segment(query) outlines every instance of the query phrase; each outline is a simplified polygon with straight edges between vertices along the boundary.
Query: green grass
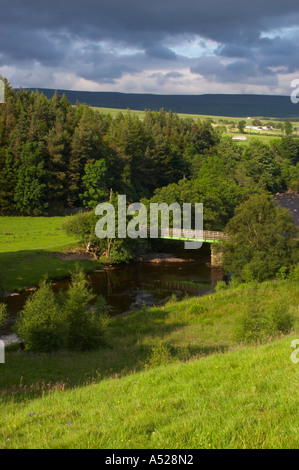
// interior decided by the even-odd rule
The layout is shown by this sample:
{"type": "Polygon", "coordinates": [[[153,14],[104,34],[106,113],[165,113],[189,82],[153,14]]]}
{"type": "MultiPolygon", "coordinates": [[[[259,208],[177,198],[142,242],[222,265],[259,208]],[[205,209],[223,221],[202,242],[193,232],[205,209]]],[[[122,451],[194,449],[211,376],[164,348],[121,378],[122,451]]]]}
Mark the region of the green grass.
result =
{"type": "Polygon", "coordinates": [[[44,355],[6,351],[6,364],[1,366],[0,385],[1,395],[0,416],[1,422],[0,447],[5,448],[250,448],[290,448],[298,446],[299,433],[297,413],[299,377],[299,364],[292,364],[290,342],[299,334],[299,285],[289,281],[275,281],[261,284],[258,288],[266,304],[272,304],[284,297],[295,320],[293,333],[263,345],[248,347],[236,344],[234,340],[235,323],[248,303],[251,291],[250,287],[231,288],[200,298],[185,299],[181,302],[171,301],[164,307],[145,309],[132,315],[113,319],[107,333],[105,346],[101,350],[84,353],[60,353],[44,355]],[[168,349],[169,355],[162,355],[163,347],[168,349]],[[158,351],[153,362],[154,350],[158,351]]]}
{"type": "MultiPolygon", "coordinates": [[[[28,286],[37,285],[44,275],[47,273],[50,279],[61,278],[67,276],[73,268],[76,261],[65,261],[58,258],[54,253],[67,251],[78,245],[78,239],[68,236],[62,229],[62,224],[65,219],[64,217],[0,217],[0,258],[1,280],[2,288],[6,291],[19,290],[28,286]]],[[[91,270],[99,267],[99,263],[89,260],[79,261],[80,266],[86,270],[91,270]]]]}
{"type": "MultiPolygon", "coordinates": [[[[214,126],[219,125],[229,125],[234,122],[235,128],[233,131],[228,128],[228,132],[222,135],[226,135],[233,137],[240,134],[237,127],[239,120],[245,120],[249,124],[255,119],[259,119],[262,123],[264,125],[271,121],[275,122],[280,122],[279,119],[274,118],[252,117],[250,122],[243,117],[215,116],[210,115],[188,114],[177,113],[180,118],[185,119],[190,118],[195,120],[212,120],[214,126]]],[[[255,139],[268,144],[271,140],[282,137],[281,131],[276,131],[263,131],[252,133],[245,131],[244,135],[247,137],[247,141],[238,141],[239,144],[247,146],[250,141],[255,139]]],[[[145,111],[110,108],[93,107],[93,109],[105,114],[111,114],[112,117],[116,117],[120,112],[125,114],[129,111],[132,115],[144,119],[145,111]]],[[[295,129],[299,127],[298,121],[291,121],[295,129]]],[[[293,134],[296,135],[296,130],[293,134]]]]}
{"type": "Polygon", "coordinates": [[[63,248],[74,244],[79,241],[74,237],[70,237],[63,231],[61,226],[66,217],[10,217],[0,217],[0,253],[9,252],[14,252],[26,250],[46,250],[59,251],[63,248]]]}
{"type": "MultiPolygon", "coordinates": [[[[183,118],[190,118],[195,120],[199,119],[203,120],[210,119],[215,123],[220,125],[224,124],[223,121],[229,121],[229,124],[233,122],[237,124],[240,120],[244,120],[247,122],[247,119],[243,117],[218,116],[214,115],[190,114],[178,113],[174,113],[183,118]]],[[[133,115],[137,116],[141,119],[143,119],[146,112],[141,110],[125,109],[110,108],[98,107],[91,107],[96,110],[102,113],[107,114],[111,114],[112,117],[114,117],[121,113],[125,114],[129,111],[133,115]]],[[[263,124],[265,124],[271,121],[276,122],[283,122],[283,119],[275,118],[268,118],[256,116],[251,116],[251,120],[248,123],[255,119],[259,119],[263,124]]],[[[299,121],[294,121],[293,122],[291,118],[289,119],[295,127],[299,125],[299,121]]]]}
{"type": "Polygon", "coordinates": [[[191,449],[195,448],[296,448],[298,444],[298,366],[290,361],[290,338],[256,348],[246,348],[223,355],[219,354],[200,360],[186,363],[174,363],[130,375],[122,379],[114,378],[107,379],[100,383],[74,389],[67,392],[54,388],[42,397],[31,401],[26,400],[20,403],[15,400],[5,401],[1,408],[1,448],[129,448],[191,449]]]}
{"type": "Polygon", "coordinates": [[[250,134],[247,132],[243,133],[245,134],[240,134],[240,133],[236,131],[237,132],[228,132],[227,134],[223,134],[223,135],[227,135],[231,137],[240,136],[240,135],[245,136],[247,140],[245,141],[234,141],[237,143],[243,145],[247,145],[252,141],[256,140],[263,143],[268,144],[272,141],[276,139],[281,139],[281,134],[272,134],[266,133],[254,134],[250,134]]]}

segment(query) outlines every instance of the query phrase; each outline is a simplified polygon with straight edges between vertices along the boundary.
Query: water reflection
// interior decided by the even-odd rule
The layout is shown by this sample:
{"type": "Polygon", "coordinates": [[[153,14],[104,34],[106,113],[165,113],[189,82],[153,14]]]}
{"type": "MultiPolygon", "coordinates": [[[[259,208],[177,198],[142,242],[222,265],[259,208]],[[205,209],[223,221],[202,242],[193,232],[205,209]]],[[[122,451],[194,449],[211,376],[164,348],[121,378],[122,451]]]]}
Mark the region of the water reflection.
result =
{"type": "MultiPolygon", "coordinates": [[[[203,295],[210,291],[223,277],[222,271],[218,268],[209,266],[210,258],[209,245],[205,245],[199,250],[185,250],[176,254],[177,258],[185,259],[185,262],[133,263],[105,268],[96,272],[92,272],[87,276],[95,293],[104,296],[107,302],[110,314],[115,315],[120,314],[140,308],[144,302],[149,306],[163,303],[174,293],[179,299],[186,295],[190,296],[203,295]]],[[[24,292],[19,295],[7,298],[7,303],[12,322],[24,304],[31,292],[24,292]]],[[[53,287],[55,291],[66,290],[70,279],[64,279],[54,283],[53,287]]]]}

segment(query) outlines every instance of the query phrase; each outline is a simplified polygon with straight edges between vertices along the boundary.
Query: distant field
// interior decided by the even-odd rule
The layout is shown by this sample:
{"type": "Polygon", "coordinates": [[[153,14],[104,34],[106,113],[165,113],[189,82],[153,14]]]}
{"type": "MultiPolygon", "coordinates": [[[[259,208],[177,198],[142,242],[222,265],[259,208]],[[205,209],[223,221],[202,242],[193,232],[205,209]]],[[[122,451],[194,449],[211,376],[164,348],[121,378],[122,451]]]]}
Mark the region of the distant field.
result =
{"type": "MultiPolygon", "coordinates": [[[[237,128],[238,121],[245,119],[241,117],[218,116],[191,114],[185,114],[177,113],[179,117],[183,119],[206,120],[210,120],[214,126],[219,125],[223,125],[228,126],[234,123],[235,127],[232,131],[228,129],[228,132],[223,134],[232,137],[236,136],[240,134],[237,128]]],[[[253,140],[258,140],[267,143],[276,138],[282,138],[282,132],[277,130],[273,131],[251,131],[245,130],[244,136],[246,137],[247,141],[236,141],[243,145],[248,145],[249,142],[253,140]]],[[[127,114],[128,112],[132,115],[143,119],[146,111],[132,110],[128,110],[113,108],[92,107],[94,109],[105,114],[111,114],[112,118],[116,116],[120,113],[127,114]]],[[[252,118],[248,122],[249,126],[252,119],[258,119],[262,122],[263,125],[271,121],[271,118],[250,117],[252,118]]],[[[291,121],[293,125],[294,129],[299,128],[299,123],[295,121],[291,121]]],[[[277,118],[272,118],[272,122],[279,121],[277,118]]],[[[296,129],[293,135],[297,134],[296,129]]]]}
{"type": "MultiPolygon", "coordinates": [[[[278,135],[260,134],[253,134],[244,133],[246,134],[242,134],[242,135],[246,137],[247,141],[235,141],[238,143],[244,145],[248,145],[251,141],[256,140],[267,144],[274,139],[280,139],[282,135],[278,135]]],[[[235,137],[241,134],[236,133],[228,133],[223,135],[228,135],[231,137],[235,137]]]]}
{"type": "MultiPolygon", "coordinates": [[[[184,118],[199,119],[203,120],[208,119],[212,119],[215,123],[220,124],[225,120],[236,123],[241,120],[247,120],[243,117],[236,117],[216,115],[193,114],[177,113],[179,117],[184,118]]],[[[120,113],[120,112],[125,114],[129,111],[130,113],[139,117],[143,120],[146,111],[139,110],[114,108],[96,107],[93,106],[92,108],[101,112],[105,114],[111,114],[113,117],[120,113]]],[[[260,122],[266,123],[272,120],[273,121],[280,122],[280,118],[266,118],[258,116],[250,116],[251,120],[254,119],[258,119],[262,121],[260,122]]],[[[293,121],[290,117],[289,121],[292,122],[294,126],[299,125],[299,121],[293,121]]],[[[282,120],[285,118],[281,118],[281,122],[282,120]]]]}
{"type": "MultiPolygon", "coordinates": [[[[93,107],[93,109],[95,109],[105,114],[111,114],[113,117],[120,113],[120,112],[125,114],[128,112],[143,119],[145,114],[145,111],[138,110],[110,108],[97,107],[93,107]]],[[[220,119],[220,121],[225,119],[237,122],[238,120],[245,119],[243,118],[238,118],[234,117],[234,118],[227,116],[214,116],[208,115],[192,114],[176,113],[179,117],[183,118],[200,119],[213,119],[213,121],[218,123],[220,119]]]]}
{"type": "MultiPolygon", "coordinates": [[[[3,290],[8,291],[18,290],[28,286],[37,285],[46,273],[50,279],[66,277],[74,267],[76,261],[67,260],[63,260],[54,255],[54,253],[66,251],[77,245],[79,240],[64,233],[61,226],[65,218],[63,217],[0,217],[0,286],[3,290]]],[[[79,263],[82,268],[86,270],[96,269],[99,265],[96,261],[90,260],[80,260],[79,263]]]]}

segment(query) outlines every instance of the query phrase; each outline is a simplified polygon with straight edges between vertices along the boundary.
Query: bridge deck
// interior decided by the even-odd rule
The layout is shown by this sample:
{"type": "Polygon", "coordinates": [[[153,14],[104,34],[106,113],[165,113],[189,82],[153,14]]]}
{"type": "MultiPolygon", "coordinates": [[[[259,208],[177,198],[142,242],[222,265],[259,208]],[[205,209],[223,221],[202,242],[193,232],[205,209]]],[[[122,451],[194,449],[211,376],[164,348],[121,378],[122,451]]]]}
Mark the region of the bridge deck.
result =
{"type": "Polygon", "coordinates": [[[193,230],[171,229],[167,230],[165,229],[159,229],[159,237],[163,238],[179,240],[201,241],[210,243],[222,241],[226,241],[230,238],[222,232],[218,231],[193,230]]]}

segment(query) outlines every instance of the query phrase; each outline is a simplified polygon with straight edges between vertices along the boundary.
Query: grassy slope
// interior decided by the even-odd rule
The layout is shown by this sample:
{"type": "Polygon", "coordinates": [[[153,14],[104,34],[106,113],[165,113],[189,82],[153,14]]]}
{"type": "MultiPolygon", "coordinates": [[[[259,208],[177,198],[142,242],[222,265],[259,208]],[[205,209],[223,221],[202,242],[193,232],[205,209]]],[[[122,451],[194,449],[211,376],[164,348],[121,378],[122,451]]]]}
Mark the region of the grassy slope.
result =
{"type": "Polygon", "coordinates": [[[5,403],[2,408],[1,431],[1,448],[10,448],[188,448],[296,448],[298,444],[298,366],[290,361],[290,338],[257,348],[248,348],[223,355],[219,354],[189,363],[175,363],[131,375],[121,379],[108,379],[99,384],[82,387],[66,392],[62,390],[54,391],[36,400],[19,403],[12,401],[5,403]]]}
{"type": "Polygon", "coordinates": [[[201,298],[168,303],[165,308],[156,308],[112,320],[107,337],[107,346],[101,350],[82,354],[59,353],[51,356],[12,352],[7,352],[5,365],[0,378],[2,403],[0,410],[2,447],[77,448],[93,447],[114,448],[135,448],[265,447],[297,447],[299,438],[297,410],[298,396],[298,365],[290,362],[291,340],[299,336],[299,285],[284,281],[263,284],[259,287],[266,303],[274,303],[283,296],[296,320],[293,334],[258,347],[241,347],[234,343],[233,332],[236,319],[242,312],[248,300],[248,289],[232,289],[201,298]],[[152,348],[160,344],[167,345],[173,358],[163,359],[165,365],[147,368],[144,364],[152,354],[152,348]],[[201,314],[194,310],[201,305],[201,314]]]}
{"type": "MultiPolygon", "coordinates": [[[[75,261],[64,261],[53,255],[53,253],[67,250],[77,244],[78,240],[65,234],[61,227],[64,217],[0,217],[0,258],[1,280],[2,288],[7,291],[11,291],[21,289],[27,286],[37,285],[45,273],[48,273],[49,278],[57,278],[67,276],[74,266],[75,261]]],[[[95,269],[97,263],[89,260],[80,261],[80,265],[87,270],[95,269]]]]}

